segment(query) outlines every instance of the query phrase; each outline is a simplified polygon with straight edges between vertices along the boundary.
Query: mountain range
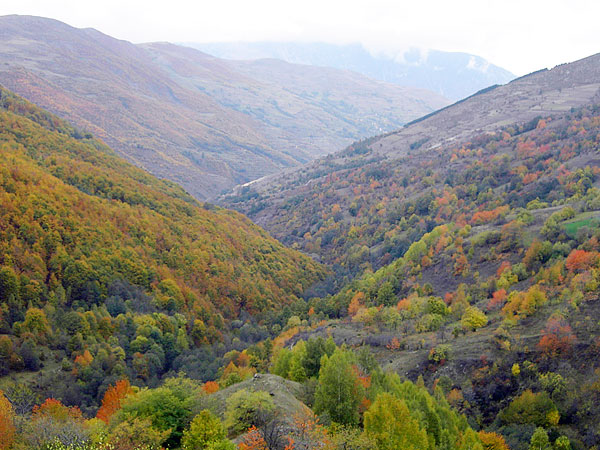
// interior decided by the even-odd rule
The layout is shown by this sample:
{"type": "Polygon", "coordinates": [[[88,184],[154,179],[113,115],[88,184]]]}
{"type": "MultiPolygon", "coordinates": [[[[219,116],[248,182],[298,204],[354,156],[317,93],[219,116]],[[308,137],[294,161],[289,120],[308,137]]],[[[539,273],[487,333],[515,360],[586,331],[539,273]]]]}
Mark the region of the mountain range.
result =
{"type": "Polygon", "coordinates": [[[187,43],[187,45],[221,58],[240,60],[252,60],[268,58],[274,58],[297,64],[306,64],[354,71],[375,79],[404,86],[418,87],[436,92],[451,100],[457,101],[491,85],[507,83],[515,77],[512,73],[487,61],[482,57],[465,53],[434,50],[422,50],[415,48],[393,54],[371,53],[360,44],[338,45],[322,43],[266,42],[235,42],[233,43],[187,43]]]}
{"type": "Polygon", "coordinates": [[[274,60],[246,63],[225,61],[192,49],[166,43],[134,44],[113,38],[93,29],[77,29],[51,19],[26,16],[5,16],[0,18],[0,82],[8,88],[102,139],[128,160],[158,176],[177,182],[199,199],[212,197],[231,187],[305,162],[345,146],[359,138],[394,129],[406,122],[448,104],[443,96],[426,90],[403,87],[374,80],[353,72],[296,65],[274,60]]]}

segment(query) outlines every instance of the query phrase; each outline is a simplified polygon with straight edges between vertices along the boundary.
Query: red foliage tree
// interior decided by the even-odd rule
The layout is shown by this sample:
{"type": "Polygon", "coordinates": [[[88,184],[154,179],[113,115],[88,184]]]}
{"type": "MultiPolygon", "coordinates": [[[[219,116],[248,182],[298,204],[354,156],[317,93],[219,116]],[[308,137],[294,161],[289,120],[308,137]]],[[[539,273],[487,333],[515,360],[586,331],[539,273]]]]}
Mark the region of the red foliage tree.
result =
{"type": "Polygon", "coordinates": [[[562,355],[568,354],[577,340],[576,336],[573,333],[571,328],[564,320],[551,317],[548,321],[538,344],[538,348],[547,357],[556,357],[562,355]]]}
{"type": "Polygon", "coordinates": [[[493,293],[492,297],[489,301],[486,307],[488,311],[490,311],[502,307],[506,301],[507,297],[507,293],[505,289],[499,289],[493,293]]]}

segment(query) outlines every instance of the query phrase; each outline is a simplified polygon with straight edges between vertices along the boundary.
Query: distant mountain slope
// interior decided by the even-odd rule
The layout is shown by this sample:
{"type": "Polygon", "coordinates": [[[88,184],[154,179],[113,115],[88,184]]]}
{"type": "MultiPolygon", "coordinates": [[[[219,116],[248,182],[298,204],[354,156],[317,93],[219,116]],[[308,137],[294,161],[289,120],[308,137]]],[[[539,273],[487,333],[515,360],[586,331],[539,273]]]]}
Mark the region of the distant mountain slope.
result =
{"type": "MultiPolygon", "coordinates": [[[[600,102],[600,54],[583,60],[536,73],[472,97],[406,126],[398,131],[356,143],[344,151],[317,161],[293,172],[261,180],[236,190],[236,194],[224,198],[223,203],[246,213],[253,220],[287,243],[319,256],[327,263],[337,264],[343,274],[356,274],[371,266],[377,268],[403,254],[409,245],[435,226],[451,221],[468,222],[477,211],[493,210],[506,204],[514,208],[538,197],[545,198],[555,186],[561,164],[570,172],[586,164],[598,165],[592,149],[580,156],[567,150],[571,147],[588,149],[585,135],[572,135],[569,130],[574,118],[570,111],[600,102]],[[547,157],[542,150],[539,156],[522,151],[529,135],[541,123],[555,133],[539,141],[551,146],[554,162],[540,165],[547,157]]],[[[532,152],[543,144],[534,142],[532,152]]]]}
{"type": "Polygon", "coordinates": [[[17,93],[100,137],[129,161],[159,176],[178,182],[197,198],[210,198],[231,187],[294,166],[343,147],[358,138],[396,128],[401,124],[448,104],[443,97],[428,91],[404,88],[337,70],[315,70],[265,62],[265,66],[244,67],[212,57],[195,50],[168,44],[150,44],[136,45],[112,38],[92,29],[77,29],[54,20],[27,16],[0,16],[0,82],[17,93]],[[295,70],[301,70],[307,78],[289,77],[295,70]]]}
{"type": "Polygon", "coordinates": [[[305,64],[351,70],[379,80],[406,86],[413,86],[433,91],[453,100],[458,100],[472,94],[481,89],[494,84],[504,84],[516,77],[510,72],[492,64],[481,57],[464,53],[456,53],[433,50],[421,51],[415,49],[399,54],[396,58],[385,55],[373,55],[359,44],[338,45],[318,43],[243,42],[229,43],[186,44],[221,58],[244,60],[252,59],[275,58],[296,64],[305,64]]]}

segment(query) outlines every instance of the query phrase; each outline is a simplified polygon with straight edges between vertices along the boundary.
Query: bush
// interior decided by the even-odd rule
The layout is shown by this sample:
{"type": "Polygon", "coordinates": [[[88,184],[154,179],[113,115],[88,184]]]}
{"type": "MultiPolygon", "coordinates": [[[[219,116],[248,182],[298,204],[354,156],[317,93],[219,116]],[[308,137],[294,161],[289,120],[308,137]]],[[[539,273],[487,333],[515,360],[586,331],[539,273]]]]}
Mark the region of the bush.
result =
{"type": "Polygon", "coordinates": [[[538,393],[534,393],[529,389],[513,400],[508,407],[501,412],[499,416],[502,422],[507,424],[511,423],[522,424],[533,424],[539,427],[550,426],[554,426],[558,424],[560,417],[559,413],[555,405],[546,392],[538,393]]]}
{"type": "Polygon", "coordinates": [[[428,357],[429,361],[437,364],[442,363],[448,360],[450,356],[451,348],[448,344],[443,344],[435,347],[430,350],[428,357]]]}
{"type": "Polygon", "coordinates": [[[225,417],[225,425],[231,434],[238,435],[245,432],[252,426],[259,427],[270,421],[273,415],[273,411],[275,406],[268,392],[262,391],[250,392],[244,389],[242,389],[231,396],[227,401],[227,407],[225,417]]]}

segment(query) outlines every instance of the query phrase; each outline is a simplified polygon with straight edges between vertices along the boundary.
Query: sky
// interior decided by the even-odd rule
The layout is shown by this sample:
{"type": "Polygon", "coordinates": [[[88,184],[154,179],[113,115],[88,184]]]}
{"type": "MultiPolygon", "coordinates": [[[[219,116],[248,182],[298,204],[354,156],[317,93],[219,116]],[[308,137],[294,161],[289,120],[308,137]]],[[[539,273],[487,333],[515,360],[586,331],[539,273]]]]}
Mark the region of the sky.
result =
{"type": "Polygon", "coordinates": [[[261,41],[352,43],[360,42],[372,52],[395,54],[411,47],[473,53],[518,75],[578,59],[600,52],[600,0],[435,0],[280,0],[11,0],[1,0],[0,14],[27,14],[53,18],[79,28],[92,27],[109,35],[136,43],[154,41],[186,42],[261,41]]]}

